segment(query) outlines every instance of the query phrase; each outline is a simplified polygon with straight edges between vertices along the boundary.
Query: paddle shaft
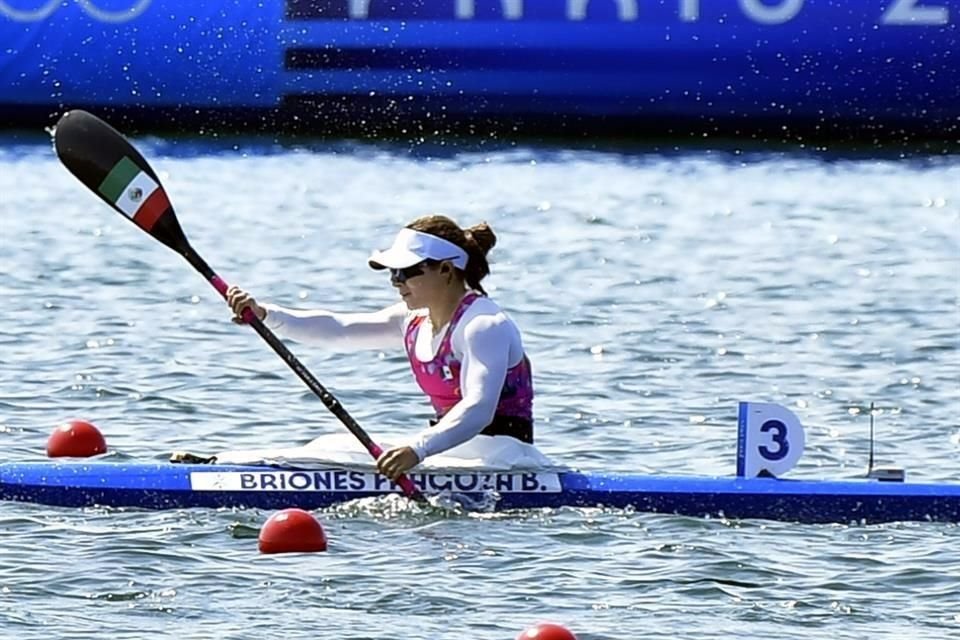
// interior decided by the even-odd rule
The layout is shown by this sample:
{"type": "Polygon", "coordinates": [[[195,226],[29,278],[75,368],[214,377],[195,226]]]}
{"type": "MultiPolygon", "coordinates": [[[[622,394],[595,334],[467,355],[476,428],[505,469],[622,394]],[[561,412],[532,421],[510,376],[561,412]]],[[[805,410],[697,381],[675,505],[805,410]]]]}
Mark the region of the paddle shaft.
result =
{"type": "MultiPolygon", "coordinates": [[[[72,110],[61,116],[55,129],[54,144],[58,156],[70,172],[95,194],[149,235],[181,255],[226,298],[228,286],[206,263],[190,245],[156,173],[142,155],[116,130],[96,116],[81,110],[72,110]]],[[[248,308],[242,316],[301,379],[360,441],[374,458],[378,459],[383,451],[347,412],[342,406],[267,327],[248,308]]],[[[422,501],[423,497],[407,476],[402,475],[395,481],[409,497],[422,501]]]]}
{"type": "MultiPolygon", "coordinates": [[[[328,391],[283,343],[250,309],[245,308],[241,318],[253,328],[325,405],[363,445],[375,460],[382,456],[383,450],[366,432],[347,411],[335,396],[328,391]]],[[[229,286],[220,276],[216,274],[190,245],[186,244],[178,249],[182,256],[226,299],[229,286]]],[[[395,480],[407,496],[420,501],[425,499],[406,474],[395,480]]]]}

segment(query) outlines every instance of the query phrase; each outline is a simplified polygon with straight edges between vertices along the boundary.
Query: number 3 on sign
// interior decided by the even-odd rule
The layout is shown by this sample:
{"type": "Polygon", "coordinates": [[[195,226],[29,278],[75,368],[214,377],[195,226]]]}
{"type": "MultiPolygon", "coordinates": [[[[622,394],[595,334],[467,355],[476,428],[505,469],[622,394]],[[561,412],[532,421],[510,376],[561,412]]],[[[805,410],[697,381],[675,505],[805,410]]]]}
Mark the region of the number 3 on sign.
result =
{"type": "Polygon", "coordinates": [[[793,468],[802,455],[804,444],[804,434],[802,426],[798,418],[786,408],[776,404],[741,402],[739,406],[738,435],[737,476],[749,478],[764,475],[781,476],[793,468]]]}

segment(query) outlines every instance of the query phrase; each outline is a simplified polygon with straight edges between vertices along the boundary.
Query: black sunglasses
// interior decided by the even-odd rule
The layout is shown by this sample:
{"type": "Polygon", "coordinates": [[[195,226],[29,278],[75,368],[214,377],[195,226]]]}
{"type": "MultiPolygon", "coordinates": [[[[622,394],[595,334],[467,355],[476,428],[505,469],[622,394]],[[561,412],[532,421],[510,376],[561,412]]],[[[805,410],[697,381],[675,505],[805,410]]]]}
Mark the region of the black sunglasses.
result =
{"type": "Polygon", "coordinates": [[[445,259],[427,259],[408,267],[400,269],[390,268],[389,271],[391,283],[396,284],[400,284],[405,282],[410,279],[424,274],[424,267],[436,265],[453,258],[445,259]]]}

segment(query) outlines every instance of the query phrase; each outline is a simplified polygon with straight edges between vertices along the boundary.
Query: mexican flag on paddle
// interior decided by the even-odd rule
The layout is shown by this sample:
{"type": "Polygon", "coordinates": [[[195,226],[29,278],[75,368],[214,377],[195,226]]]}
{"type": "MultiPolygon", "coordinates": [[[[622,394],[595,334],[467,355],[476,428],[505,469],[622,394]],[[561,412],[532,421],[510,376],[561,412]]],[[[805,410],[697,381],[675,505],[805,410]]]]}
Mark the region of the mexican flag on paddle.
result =
{"type": "Polygon", "coordinates": [[[148,174],[127,157],[123,156],[112,168],[99,186],[97,191],[144,230],[150,231],[158,219],[171,206],[163,188],[148,174]]]}

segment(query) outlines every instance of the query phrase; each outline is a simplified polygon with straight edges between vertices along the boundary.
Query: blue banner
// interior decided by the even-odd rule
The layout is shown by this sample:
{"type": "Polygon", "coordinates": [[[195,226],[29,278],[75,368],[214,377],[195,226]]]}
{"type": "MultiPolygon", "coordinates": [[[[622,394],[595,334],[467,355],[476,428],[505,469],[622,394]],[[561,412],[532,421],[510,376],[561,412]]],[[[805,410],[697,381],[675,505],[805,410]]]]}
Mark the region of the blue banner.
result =
{"type": "Polygon", "coordinates": [[[345,115],[365,106],[387,118],[410,112],[501,116],[613,116],[626,119],[750,120],[897,123],[909,128],[955,130],[960,116],[960,44],[957,28],[960,0],[379,0],[222,0],[213,4],[188,0],[0,0],[0,107],[49,112],[75,106],[94,107],[294,110],[307,104],[337,104],[345,115]]]}

